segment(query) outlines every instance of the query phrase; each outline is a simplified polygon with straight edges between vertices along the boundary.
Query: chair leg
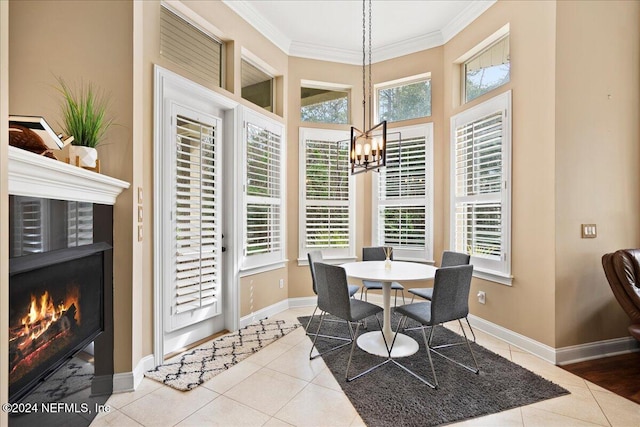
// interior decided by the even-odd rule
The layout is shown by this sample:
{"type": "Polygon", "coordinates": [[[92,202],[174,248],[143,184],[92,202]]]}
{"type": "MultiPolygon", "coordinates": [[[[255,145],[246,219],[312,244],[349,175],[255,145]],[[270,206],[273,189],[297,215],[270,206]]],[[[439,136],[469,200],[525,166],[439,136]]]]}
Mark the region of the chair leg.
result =
{"type": "Polygon", "coordinates": [[[473,337],[473,341],[475,344],[476,340],[476,337],[472,327],[471,326],[468,317],[465,317],[465,319],[469,327],[471,333],[473,337]]]}
{"type": "MultiPolygon", "coordinates": [[[[350,382],[365,375],[386,364],[394,360],[389,357],[382,362],[374,366],[369,368],[362,372],[352,377],[348,375],[352,358],[356,343],[360,324],[359,321],[356,325],[356,332],[352,335],[353,337],[352,345],[345,373],[345,378],[347,382],[350,382]]],[[[377,316],[375,316],[381,330],[382,330],[382,326],[377,316]]],[[[389,348],[385,339],[385,346],[386,344],[389,351],[389,348]]]]}
{"type": "MultiPolygon", "coordinates": [[[[353,338],[349,339],[349,338],[321,335],[319,333],[320,330],[325,317],[326,312],[321,314],[320,321],[316,332],[314,335],[314,339],[310,351],[309,355],[310,361],[322,355],[338,349],[348,345],[353,341],[353,338]],[[318,337],[321,337],[346,341],[346,343],[338,345],[323,352],[318,352],[318,354],[313,356],[312,355],[318,337]]],[[[348,321],[349,328],[351,328],[351,325],[348,321]]],[[[350,336],[353,336],[350,330],[350,336]]]]}
{"type": "Polygon", "coordinates": [[[308,334],[309,332],[309,328],[311,321],[315,315],[316,312],[318,308],[318,306],[316,305],[312,314],[309,318],[308,322],[305,328],[306,333],[308,334]]]}
{"type": "Polygon", "coordinates": [[[435,347],[431,347],[431,351],[448,360],[476,374],[480,373],[479,372],[479,367],[476,359],[471,347],[468,339],[461,322],[459,318],[458,320],[464,337],[464,343],[456,343],[449,345],[444,345],[435,347]],[[463,344],[466,343],[473,360],[475,366],[475,370],[473,367],[466,365],[451,358],[447,356],[436,350],[437,349],[459,345],[463,344]]]}
{"type": "MultiPolygon", "coordinates": [[[[401,368],[428,386],[434,389],[438,389],[438,382],[430,352],[430,347],[428,343],[430,342],[433,334],[433,328],[431,329],[429,338],[428,340],[425,331],[425,327],[421,327],[422,331],[423,337],[425,343],[425,347],[434,380],[434,383],[431,383],[427,380],[419,375],[396,360],[389,358],[393,363],[401,368]]],[[[395,332],[393,343],[394,342],[400,329],[395,332]]],[[[401,322],[406,321],[406,316],[402,317],[401,322]]]]}

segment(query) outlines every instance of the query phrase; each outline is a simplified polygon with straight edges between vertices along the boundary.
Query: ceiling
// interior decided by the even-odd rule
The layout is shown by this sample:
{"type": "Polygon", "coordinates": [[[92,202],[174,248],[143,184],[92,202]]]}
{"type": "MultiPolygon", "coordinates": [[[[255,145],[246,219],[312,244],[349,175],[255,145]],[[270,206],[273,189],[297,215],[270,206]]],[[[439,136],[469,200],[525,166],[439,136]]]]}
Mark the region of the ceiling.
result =
{"type": "MultiPolygon", "coordinates": [[[[362,0],[223,0],[225,4],[237,13],[288,55],[354,64],[362,64],[362,0]]],[[[449,40],[492,5],[496,0],[440,0],[436,1],[414,0],[372,0],[372,62],[377,62],[441,45],[449,40]]]]}

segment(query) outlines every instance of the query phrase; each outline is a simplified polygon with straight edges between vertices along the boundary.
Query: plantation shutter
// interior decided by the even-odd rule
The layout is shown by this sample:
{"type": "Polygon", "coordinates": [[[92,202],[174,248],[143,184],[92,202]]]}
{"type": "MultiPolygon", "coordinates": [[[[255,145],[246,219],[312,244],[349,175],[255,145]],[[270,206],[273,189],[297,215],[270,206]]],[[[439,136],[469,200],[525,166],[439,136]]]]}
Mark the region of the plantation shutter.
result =
{"type": "Polygon", "coordinates": [[[219,226],[218,211],[219,185],[217,176],[218,160],[216,156],[216,146],[219,138],[217,126],[200,122],[178,114],[176,124],[175,215],[175,292],[173,296],[175,313],[179,314],[214,305],[219,300],[221,262],[218,242],[219,226]]]}
{"type": "Polygon", "coordinates": [[[309,250],[335,248],[349,248],[350,242],[349,168],[348,143],[314,139],[309,139],[304,142],[305,158],[305,234],[304,247],[309,250]]]}
{"type": "Polygon", "coordinates": [[[502,222],[503,160],[502,156],[504,112],[499,111],[457,127],[455,133],[455,250],[486,258],[501,259],[503,251],[502,222]]]}
{"type": "Polygon", "coordinates": [[[282,261],[284,256],[282,229],[283,217],[282,196],[282,143],[281,128],[271,126],[259,119],[253,119],[245,122],[246,173],[245,194],[246,205],[244,258],[244,267],[250,267],[282,261]]]}
{"type": "Polygon", "coordinates": [[[378,245],[386,245],[394,247],[396,254],[409,259],[426,259],[431,257],[431,200],[431,168],[430,129],[420,128],[405,128],[391,133],[387,145],[387,166],[381,170],[377,184],[377,226],[375,230],[378,245]]]}
{"type": "Polygon", "coordinates": [[[93,243],[93,204],[89,202],[73,201],[68,201],[67,206],[68,222],[67,220],[68,232],[68,247],[85,245],[93,243]]]}
{"type": "Polygon", "coordinates": [[[43,220],[48,217],[49,202],[39,198],[22,196],[13,196],[16,221],[14,223],[14,234],[17,238],[13,242],[13,256],[17,257],[47,251],[49,246],[48,237],[48,224],[43,220]]]}
{"type": "Polygon", "coordinates": [[[185,68],[208,81],[215,83],[218,87],[222,86],[221,76],[222,62],[222,43],[214,37],[208,34],[168,9],[164,4],[161,8],[160,35],[160,55],[185,68]]]}

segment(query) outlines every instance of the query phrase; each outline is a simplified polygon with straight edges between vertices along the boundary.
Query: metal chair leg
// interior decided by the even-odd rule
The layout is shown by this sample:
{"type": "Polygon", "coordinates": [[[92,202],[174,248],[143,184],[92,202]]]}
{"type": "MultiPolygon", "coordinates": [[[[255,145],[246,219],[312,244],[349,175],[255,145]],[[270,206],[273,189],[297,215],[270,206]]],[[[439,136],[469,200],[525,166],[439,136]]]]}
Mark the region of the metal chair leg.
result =
{"type": "MultiPolygon", "coordinates": [[[[310,360],[312,360],[322,355],[338,349],[348,345],[353,341],[353,338],[349,339],[350,338],[337,337],[333,336],[319,335],[319,332],[325,317],[324,311],[321,315],[319,324],[310,350],[309,356],[310,360]],[[336,346],[323,352],[318,352],[318,354],[312,357],[313,350],[315,347],[316,342],[318,337],[322,337],[327,338],[347,341],[346,343],[336,346]]],[[[347,323],[351,329],[351,325],[348,321],[347,323]]],[[[350,334],[352,338],[352,335],[350,330],[350,334]]]]}
{"type": "MultiPolygon", "coordinates": [[[[357,322],[356,330],[353,336],[353,340],[351,349],[345,373],[345,378],[347,382],[350,382],[365,375],[386,364],[394,360],[389,357],[382,362],[374,366],[369,368],[362,372],[350,378],[348,374],[352,358],[355,347],[360,324],[357,322]]],[[[377,316],[375,316],[381,330],[382,330],[382,326],[377,316]]],[[[386,342],[385,338],[385,345],[387,346],[387,350],[390,352],[390,348],[386,342]]]]}
{"type": "MultiPolygon", "coordinates": [[[[434,383],[430,383],[430,382],[402,364],[396,360],[390,358],[388,359],[401,368],[428,386],[434,389],[438,389],[438,382],[430,352],[430,348],[428,343],[431,339],[433,334],[433,328],[431,329],[429,338],[428,340],[425,331],[425,327],[421,327],[422,331],[423,337],[425,343],[425,347],[434,380],[434,383]]],[[[399,331],[399,329],[395,332],[393,343],[395,343],[395,340],[399,331]]],[[[401,321],[405,320],[407,316],[402,316],[404,317],[401,321]]]]}

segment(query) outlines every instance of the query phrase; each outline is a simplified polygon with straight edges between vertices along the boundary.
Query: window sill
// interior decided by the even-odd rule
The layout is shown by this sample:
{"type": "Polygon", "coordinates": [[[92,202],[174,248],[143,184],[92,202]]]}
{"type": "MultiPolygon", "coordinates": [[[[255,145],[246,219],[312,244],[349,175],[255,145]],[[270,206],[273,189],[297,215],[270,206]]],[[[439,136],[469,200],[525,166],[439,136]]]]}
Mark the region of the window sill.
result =
{"type": "MultiPolygon", "coordinates": [[[[323,259],[324,262],[328,264],[334,265],[338,265],[349,262],[353,262],[357,261],[357,257],[341,257],[337,258],[333,257],[328,257],[323,259]]],[[[308,260],[305,256],[305,258],[298,258],[298,266],[308,266],[308,260]]]]}
{"type": "Polygon", "coordinates": [[[244,277],[252,275],[271,271],[283,268],[286,266],[286,261],[279,261],[272,264],[263,265],[254,267],[246,267],[240,269],[239,277],[244,277]]]}
{"type": "Polygon", "coordinates": [[[504,274],[504,273],[493,270],[481,269],[474,267],[473,276],[477,278],[498,283],[503,285],[512,286],[513,276],[504,274]]]}

